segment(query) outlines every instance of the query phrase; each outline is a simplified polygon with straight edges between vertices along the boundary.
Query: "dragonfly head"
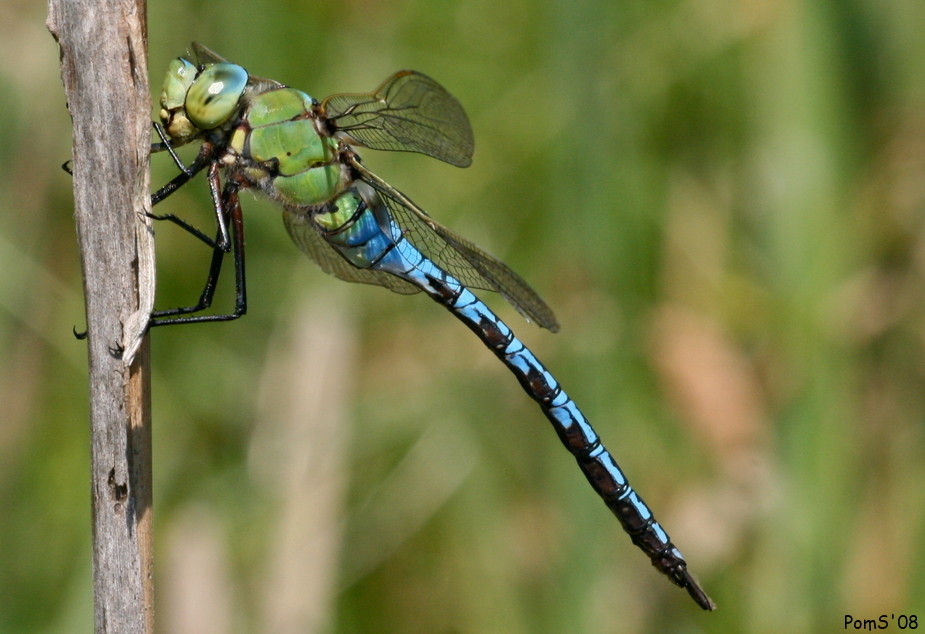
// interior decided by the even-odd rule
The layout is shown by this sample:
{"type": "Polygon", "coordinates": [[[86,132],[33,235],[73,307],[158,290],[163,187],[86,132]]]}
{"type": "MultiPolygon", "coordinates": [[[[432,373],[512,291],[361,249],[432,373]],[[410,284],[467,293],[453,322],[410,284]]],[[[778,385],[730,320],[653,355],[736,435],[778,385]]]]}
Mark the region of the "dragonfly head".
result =
{"type": "Polygon", "coordinates": [[[248,81],[248,73],[240,66],[225,61],[198,68],[187,60],[179,58],[172,61],[165,76],[160,102],[161,107],[160,114],[161,121],[170,138],[178,144],[186,143],[205,131],[215,129],[228,121],[237,110],[248,81]]]}

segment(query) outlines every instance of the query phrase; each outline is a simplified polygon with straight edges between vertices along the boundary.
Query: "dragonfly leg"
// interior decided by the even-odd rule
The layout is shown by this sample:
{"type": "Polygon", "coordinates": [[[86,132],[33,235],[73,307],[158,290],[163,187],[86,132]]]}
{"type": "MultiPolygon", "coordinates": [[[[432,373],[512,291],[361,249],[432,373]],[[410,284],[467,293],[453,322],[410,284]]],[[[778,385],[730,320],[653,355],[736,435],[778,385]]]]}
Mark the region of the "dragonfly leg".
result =
{"type": "MultiPolygon", "coordinates": [[[[228,252],[230,245],[230,239],[219,191],[221,186],[218,175],[218,166],[213,160],[209,165],[208,181],[217,225],[219,229],[218,237],[214,240],[197,228],[181,218],[173,214],[147,214],[151,218],[160,221],[164,220],[172,222],[212,248],[228,252]]],[[[182,173],[152,197],[152,204],[157,204],[163,197],[156,199],[157,195],[176,181],[183,181],[167,194],[171,193],[188,180],[185,173],[182,173]]],[[[200,171],[202,167],[195,168],[196,172],[200,171]]]]}
{"type": "Polygon", "coordinates": [[[152,123],[161,141],[160,143],[152,144],[151,149],[152,153],[163,151],[167,151],[170,155],[180,170],[190,178],[196,173],[186,166],[176,153],[163,127],[160,123],[156,121],[152,123]]]}
{"type": "MultiPolygon", "coordinates": [[[[220,247],[225,249],[229,243],[227,229],[215,202],[218,198],[218,185],[212,173],[218,171],[214,161],[214,146],[207,143],[203,144],[197,157],[189,167],[184,166],[165,139],[164,146],[168,149],[180,167],[182,172],[152,195],[152,207],[162,201],[177,190],[208,165],[210,175],[209,182],[218,224],[222,230],[218,239],[214,241],[200,230],[181,218],[173,214],[155,214],[148,211],[147,216],[155,220],[165,220],[175,224],[212,248],[220,247]]],[[[152,152],[159,151],[165,148],[158,145],[152,145],[152,152]]],[[[160,135],[164,135],[158,124],[154,124],[160,135]]]]}
{"type": "MultiPolygon", "coordinates": [[[[200,171],[214,161],[216,151],[214,145],[207,143],[203,143],[197,156],[189,167],[186,167],[173,151],[172,147],[168,143],[166,146],[180,167],[182,172],[152,195],[152,206],[157,204],[173,193],[192,178],[200,171]]],[[[161,147],[159,143],[152,145],[152,152],[160,151],[161,147]]]]}
{"type": "Polygon", "coordinates": [[[243,216],[238,193],[239,186],[233,182],[226,183],[220,195],[218,193],[220,186],[217,167],[213,165],[210,169],[209,179],[218,226],[216,240],[210,241],[213,246],[213,253],[209,271],[204,288],[196,305],[153,312],[150,326],[233,320],[246,313],[246,294],[243,216]],[[225,255],[232,252],[235,269],[235,307],[233,313],[208,315],[193,315],[211,306],[225,255]],[[230,222],[230,237],[228,226],[230,222]]]}

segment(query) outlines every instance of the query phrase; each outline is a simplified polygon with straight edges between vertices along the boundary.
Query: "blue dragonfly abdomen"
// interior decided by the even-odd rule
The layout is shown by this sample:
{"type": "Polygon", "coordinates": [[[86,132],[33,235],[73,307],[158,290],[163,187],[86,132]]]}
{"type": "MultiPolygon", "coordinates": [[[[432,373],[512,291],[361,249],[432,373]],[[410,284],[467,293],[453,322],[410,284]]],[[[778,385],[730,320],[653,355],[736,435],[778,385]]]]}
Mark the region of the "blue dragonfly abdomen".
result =
{"type": "Polygon", "coordinates": [[[714,609],[714,605],[689,572],[684,558],[644,501],[628,482],[623,472],[577,405],[548,370],[493,311],[461,282],[438,266],[409,241],[378,192],[365,183],[355,182],[331,203],[309,212],[309,216],[325,240],[352,265],[360,269],[380,271],[396,276],[423,291],[446,308],[476,334],[512,372],[528,395],[536,401],[553,426],[562,443],[572,454],[590,484],[617,518],[636,546],[646,553],[654,566],[680,587],[686,588],[693,599],[705,609],[714,609]]]}

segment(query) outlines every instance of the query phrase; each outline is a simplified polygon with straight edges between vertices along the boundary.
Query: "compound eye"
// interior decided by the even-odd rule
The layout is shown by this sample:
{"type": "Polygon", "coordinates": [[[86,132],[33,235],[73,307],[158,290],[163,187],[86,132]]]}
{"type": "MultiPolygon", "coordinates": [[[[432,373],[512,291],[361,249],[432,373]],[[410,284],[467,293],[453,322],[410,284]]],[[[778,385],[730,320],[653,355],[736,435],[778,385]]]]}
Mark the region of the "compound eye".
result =
{"type": "Polygon", "coordinates": [[[167,110],[174,110],[184,105],[187,92],[195,80],[197,70],[195,66],[185,59],[177,58],[170,63],[162,85],[161,106],[167,110]]]}
{"type": "Polygon", "coordinates": [[[249,76],[243,67],[231,63],[221,62],[209,66],[201,72],[187,93],[185,103],[185,111],[190,121],[200,130],[210,130],[219,126],[227,121],[237,109],[249,76]]]}

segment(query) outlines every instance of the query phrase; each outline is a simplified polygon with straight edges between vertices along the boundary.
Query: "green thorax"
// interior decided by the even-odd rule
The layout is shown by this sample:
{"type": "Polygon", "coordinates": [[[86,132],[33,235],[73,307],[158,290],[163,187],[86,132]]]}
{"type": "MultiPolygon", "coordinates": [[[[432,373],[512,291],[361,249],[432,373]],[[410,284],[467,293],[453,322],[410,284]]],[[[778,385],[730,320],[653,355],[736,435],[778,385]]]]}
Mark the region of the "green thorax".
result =
{"type": "Polygon", "coordinates": [[[232,134],[229,148],[242,157],[246,176],[261,187],[273,198],[288,206],[299,207],[319,204],[332,199],[343,189],[340,164],[337,160],[337,141],[332,137],[320,134],[315,126],[316,120],[312,110],[313,100],[306,94],[293,88],[281,87],[249,96],[242,121],[232,134]]]}

